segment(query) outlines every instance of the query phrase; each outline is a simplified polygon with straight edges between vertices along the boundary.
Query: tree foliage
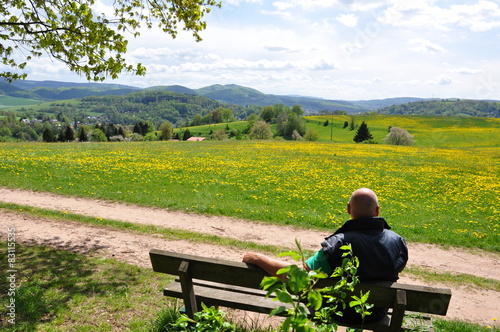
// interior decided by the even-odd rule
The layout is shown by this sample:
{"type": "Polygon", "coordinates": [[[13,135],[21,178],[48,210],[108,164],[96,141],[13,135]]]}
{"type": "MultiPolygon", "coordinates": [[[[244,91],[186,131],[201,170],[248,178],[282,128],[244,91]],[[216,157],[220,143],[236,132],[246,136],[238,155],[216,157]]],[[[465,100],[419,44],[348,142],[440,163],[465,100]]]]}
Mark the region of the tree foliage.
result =
{"type": "Polygon", "coordinates": [[[179,23],[183,25],[183,30],[190,31],[197,42],[201,40],[199,33],[207,27],[203,17],[215,6],[221,6],[216,0],[169,0],[163,1],[117,0],[113,2],[112,14],[97,13],[96,0],[60,1],[53,0],[41,1],[16,0],[0,2],[0,38],[4,41],[0,46],[1,63],[12,68],[13,72],[2,72],[0,76],[10,81],[25,78],[27,74],[18,74],[31,59],[45,54],[66,64],[70,70],[84,76],[89,80],[102,81],[107,77],[116,78],[123,72],[130,72],[140,75],[145,75],[145,67],[139,63],[135,65],[128,64],[123,57],[127,50],[128,44],[126,33],[135,38],[139,36],[141,28],[157,26],[174,39],[178,33],[179,23]]]}
{"type": "Polygon", "coordinates": [[[168,140],[172,139],[173,135],[173,127],[171,123],[167,121],[163,123],[162,123],[159,128],[160,132],[160,136],[159,139],[162,140],[168,140]]]}
{"type": "Polygon", "coordinates": [[[101,130],[99,129],[94,129],[90,137],[90,141],[95,142],[104,142],[108,141],[106,134],[101,130]]]}
{"type": "Polygon", "coordinates": [[[500,117],[500,102],[478,100],[456,99],[445,99],[441,100],[426,100],[411,102],[403,104],[399,104],[383,108],[377,111],[380,114],[413,115],[431,115],[454,116],[468,116],[491,117],[500,117]]]}

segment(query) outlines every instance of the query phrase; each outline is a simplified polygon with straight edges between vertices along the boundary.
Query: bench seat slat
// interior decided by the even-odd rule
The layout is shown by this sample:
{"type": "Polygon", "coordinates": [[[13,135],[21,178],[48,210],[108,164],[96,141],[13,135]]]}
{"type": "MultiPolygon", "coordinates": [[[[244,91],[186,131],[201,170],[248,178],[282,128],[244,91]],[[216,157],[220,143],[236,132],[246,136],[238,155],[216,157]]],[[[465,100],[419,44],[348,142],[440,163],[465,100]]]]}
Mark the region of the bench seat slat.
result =
{"type": "MultiPolygon", "coordinates": [[[[224,289],[210,287],[210,285],[204,286],[199,283],[194,283],[194,288],[198,305],[204,303],[209,306],[220,306],[267,314],[280,305],[284,305],[290,308],[290,305],[275,301],[271,298],[266,298],[261,294],[245,294],[245,296],[240,296],[228,288],[224,289]]],[[[182,290],[179,282],[174,281],[167,286],[164,290],[163,295],[178,298],[182,298],[182,290]]]]}

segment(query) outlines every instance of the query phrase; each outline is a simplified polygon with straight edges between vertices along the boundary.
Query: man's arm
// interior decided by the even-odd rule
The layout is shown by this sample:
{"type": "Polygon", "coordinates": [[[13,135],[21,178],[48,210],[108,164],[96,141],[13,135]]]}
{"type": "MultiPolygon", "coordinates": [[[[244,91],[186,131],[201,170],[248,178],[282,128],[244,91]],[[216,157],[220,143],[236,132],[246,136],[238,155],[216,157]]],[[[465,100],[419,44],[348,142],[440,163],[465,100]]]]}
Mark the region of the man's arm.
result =
{"type": "Polygon", "coordinates": [[[279,270],[290,265],[290,263],[269,257],[259,253],[246,253],[243,257],[243,263],[253,264],[257,265],[271,275],[279,277],[282,280],[286,282],[287,280],[286,274],[277,275],[278,270],[279,270]]]}

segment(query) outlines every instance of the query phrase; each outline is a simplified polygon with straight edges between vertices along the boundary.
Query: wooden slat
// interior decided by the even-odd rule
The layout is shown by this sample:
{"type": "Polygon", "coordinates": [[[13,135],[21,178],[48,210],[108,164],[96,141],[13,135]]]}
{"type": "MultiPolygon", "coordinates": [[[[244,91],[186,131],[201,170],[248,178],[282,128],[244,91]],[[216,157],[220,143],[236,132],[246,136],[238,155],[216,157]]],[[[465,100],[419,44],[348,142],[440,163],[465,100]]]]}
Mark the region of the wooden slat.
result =
{"type": "MultiPolygon", "coordinates": [[[[220,289],[215,289],[211,287],[204,287],[199,284],[195,284],[194,288],[198,305],[204,303],[209,306],[219,306],[237,309],[268,314],[274,309],[280,305],[291,306],[274,300],[270,298],[266,298],[261,295],[252,295],[248,294],[244,296],[237,296],[234,292],[220,289]]],[[[177,298],[183,298],[181,285],[177,282],[171,282],[164,290],[164,295],[177,298]]]]}
{"type": "Polygon", "coordinates": [[[209,281],[218,282],[234,285],[253,288],[259,288],[262,278],[269,275],[258,267],[249,265],[241,262],[235,262],[208,258],[165,251],[156,249],[150,250],[150,257],[154,271],[173,275],[177,275],[177,271],[182,261],[186,261],[190,262],[191,267],[190,271],[193,279],[201,279],[209,281]]]}

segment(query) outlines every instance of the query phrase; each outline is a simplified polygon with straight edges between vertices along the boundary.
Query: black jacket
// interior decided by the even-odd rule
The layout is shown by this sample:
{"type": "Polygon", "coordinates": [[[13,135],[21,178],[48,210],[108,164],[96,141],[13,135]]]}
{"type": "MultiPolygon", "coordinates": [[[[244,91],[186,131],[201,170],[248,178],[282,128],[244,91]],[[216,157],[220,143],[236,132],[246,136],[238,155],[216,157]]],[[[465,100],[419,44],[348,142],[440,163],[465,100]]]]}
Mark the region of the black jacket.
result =
{"type": "MultiPolygon", "coordinates": [[[[346,244],[351,244],[353,253],[359,260],[358,276],[361,281],[387,281],[394,282],[398,279],[398,275],[404,268],[408,259],[408,251],[406,243],[404,239],[396,233],[390,230],[390,227],[384,219],[380,217],[351,220],[348,221],[332,235],[328,237],[321,244],[326,258],[332,268],[341,266],[343,251],[338,248],[346,244]]],[[[360,323],[360,316],[354,312],[354,317],[349,310],[344,313],[344,317],[337,319],[340,321],[353,324],[360,323]]],[[[366,318],[365,322],[372,322],[380,320],[385,314],[385,310],[380,308],[374,308],[372,314],[366,318]]]]}

